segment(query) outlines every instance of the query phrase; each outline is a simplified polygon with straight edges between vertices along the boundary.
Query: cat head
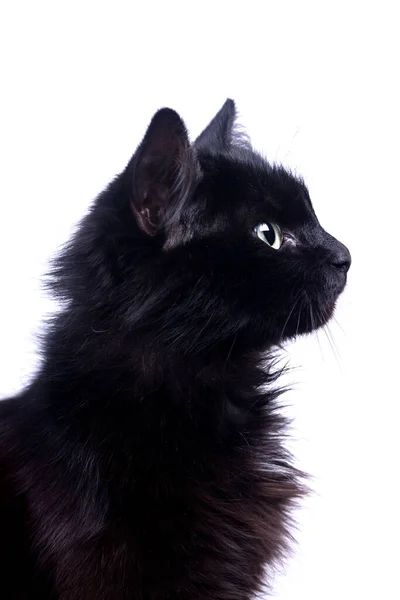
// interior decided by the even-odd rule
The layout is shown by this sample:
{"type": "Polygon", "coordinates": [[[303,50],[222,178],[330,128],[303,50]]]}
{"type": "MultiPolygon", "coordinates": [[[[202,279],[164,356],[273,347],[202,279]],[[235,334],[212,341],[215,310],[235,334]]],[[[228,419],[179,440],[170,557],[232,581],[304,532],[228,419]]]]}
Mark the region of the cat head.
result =
{"type": "Polygon", "coordinates": [[[246,348],[267,348],[299,334],[307,333],[325,324],[332,316],[337,298],[344,289],[351,260],[347,248],[324,230],[319,223],[304,182],[280,166],[272,165],[253,149],[248,139],[237,126],[234,101],[228,100],[194,143],[190,142],[184,123],[177,113],[169,109],[162,109],[155,114],[140,145],[125,170],[98,199],[92,212],[77,235],[67,262],[75,265],[75,280],[64,263],[63,279],[72,283],[69,287],[71,296],[86,282],[82,298],[97,298],[97,304],[115,318],[120,315],[126,329],[147,332],[170,347],[186,353],[193,353],[238,338],[246,348]]]}

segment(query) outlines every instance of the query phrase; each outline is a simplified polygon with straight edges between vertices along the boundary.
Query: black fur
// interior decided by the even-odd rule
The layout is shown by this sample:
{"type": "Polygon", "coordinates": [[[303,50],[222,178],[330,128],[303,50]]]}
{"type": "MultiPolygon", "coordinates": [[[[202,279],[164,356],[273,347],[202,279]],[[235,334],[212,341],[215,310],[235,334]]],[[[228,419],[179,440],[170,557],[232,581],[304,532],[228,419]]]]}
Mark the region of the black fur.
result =
{"type": "Polygon", "coordinates": [[[305,184],[281,167],[268,164],[236,128],[234,103],[229,100],[194,144],[189,142],[184,124],[175,112],[166,108],[156,114],[144,139],[124,171],[101,193],[69,244],[55,262],[49,281],[63,308],[46,330],[41,370],[25,392],[0,404],[0,588],[4,600],[248,600],[263,589],[263,578],[288,549],[291,505],[304,493],[302,478],[284,447],[285,421],[278,410],[273,351],[283,341],[321,326],[331,317],[337,297],[344,288],[350,260],[349,251],[319,226],[305,184]],[[280,250],[272,249],[253,233],[257,224],[267,221],[279,224],[284,240],[280,250]]]}

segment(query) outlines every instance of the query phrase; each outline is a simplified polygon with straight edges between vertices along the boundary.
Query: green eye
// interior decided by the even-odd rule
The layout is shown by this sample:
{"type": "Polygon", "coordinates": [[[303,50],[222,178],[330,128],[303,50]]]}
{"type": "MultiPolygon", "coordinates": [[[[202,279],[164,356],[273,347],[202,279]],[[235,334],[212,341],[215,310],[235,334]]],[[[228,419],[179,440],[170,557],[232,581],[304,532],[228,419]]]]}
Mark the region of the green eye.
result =
{"type": "Polygon", "coordinates": [[[264,222],[259,224],[255,227],[254,231],[258,238],[272,248],[277,250],[281,247],[282,241],[282,234],[278,226],[275,224],[267,222],[264,222]]]}

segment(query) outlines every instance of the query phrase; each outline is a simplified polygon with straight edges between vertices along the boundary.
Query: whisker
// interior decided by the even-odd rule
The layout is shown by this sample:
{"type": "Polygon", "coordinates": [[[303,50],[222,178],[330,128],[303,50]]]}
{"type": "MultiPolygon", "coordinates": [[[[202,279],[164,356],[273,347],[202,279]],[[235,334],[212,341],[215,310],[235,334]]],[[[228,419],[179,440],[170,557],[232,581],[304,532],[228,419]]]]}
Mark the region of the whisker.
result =
{"type": "Polygon", "coordinates": [[[298,317],[296,331],[295,336],[297,336],[299,328],[300,323],[300,319],[303,306],[303,303],[301,303],[298,317]]]}
{"type": "Polygon", "coordinates": [[[234,346],[237,338],[237,335],[235,335],[232,343],[226,357],[223,369],[223,374],[225,375],[226,370],[228,362],[232,352],[234,346]]]}
{"type": "Polygon", "coordinates": [[[333,315],[333,319],[338,326],[340,328],[344,335],[346,335],[346,332],[345,331],[338,320],[335,315],[333,315]]]}
{"type": "MultiPolygon", "coordinates": [[[[324,356],[323,349],[321,343],[317,326],[317,322],[314,316],[314,313],[311,301],[307,296],[308,300],[310,316],[312,330],[315,331],[316,337],[318,343],[321,356],[324,361],[324,356]]],[[[316,316],[317,318],[318,316],[318,312],[316,316]]]]}
{"type": "Polygon", "coordinates": [[[285,322],[280,335],[280,340],[282,341],[285,329],[295,309],[297,303],[300,298],[300,296],[301,290],[300,290],[297,295],[293,305],[285,322]]]}
{"type": "Polygon", "coordinates": [[[332,351],[333,354],[338,364],[340,364],[340,356],[335,342],[332,336],[332,334],[327,325],[323,326],[323,330],[325,334],[332,351]]]}

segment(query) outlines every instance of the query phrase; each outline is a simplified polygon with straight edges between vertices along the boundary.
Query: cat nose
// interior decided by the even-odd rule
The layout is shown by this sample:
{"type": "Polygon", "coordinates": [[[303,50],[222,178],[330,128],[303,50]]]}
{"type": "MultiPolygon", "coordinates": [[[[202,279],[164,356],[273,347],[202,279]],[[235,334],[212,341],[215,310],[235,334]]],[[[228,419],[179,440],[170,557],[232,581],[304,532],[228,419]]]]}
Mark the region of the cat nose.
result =
{"type": "Polygon", "coordinates": [[[337,241],[337,246],[332,254],[331,263],[334,267],[344,273],[347,273],[351,265],[351,256],[349,251],[347,247],[343,244],[337,241]]]}

